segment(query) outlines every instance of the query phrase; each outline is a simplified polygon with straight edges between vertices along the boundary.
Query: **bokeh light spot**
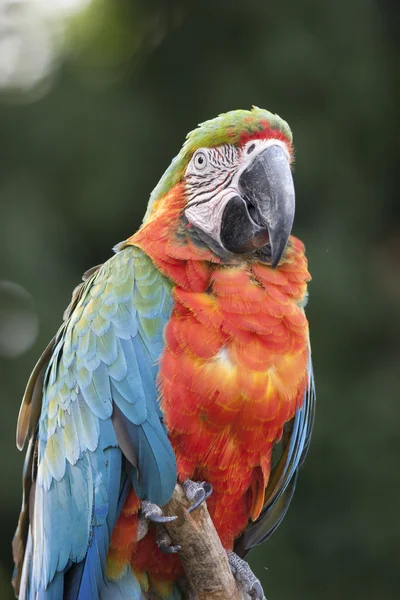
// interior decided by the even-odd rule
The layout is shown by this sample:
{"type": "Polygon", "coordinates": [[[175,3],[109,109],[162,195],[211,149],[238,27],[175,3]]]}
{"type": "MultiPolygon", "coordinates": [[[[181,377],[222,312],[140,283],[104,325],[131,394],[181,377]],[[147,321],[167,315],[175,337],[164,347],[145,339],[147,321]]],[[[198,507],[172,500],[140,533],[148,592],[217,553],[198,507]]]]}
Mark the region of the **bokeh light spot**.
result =
{"type": "Polygon", "coordinates": [[[0,281],[0,356],[7,358],[15,358],[26,352],[34,343],[37,337],[38,331],[38,319],[34,304],[33,297],[22,287],[14,282],[6,281],[0,281]]]}

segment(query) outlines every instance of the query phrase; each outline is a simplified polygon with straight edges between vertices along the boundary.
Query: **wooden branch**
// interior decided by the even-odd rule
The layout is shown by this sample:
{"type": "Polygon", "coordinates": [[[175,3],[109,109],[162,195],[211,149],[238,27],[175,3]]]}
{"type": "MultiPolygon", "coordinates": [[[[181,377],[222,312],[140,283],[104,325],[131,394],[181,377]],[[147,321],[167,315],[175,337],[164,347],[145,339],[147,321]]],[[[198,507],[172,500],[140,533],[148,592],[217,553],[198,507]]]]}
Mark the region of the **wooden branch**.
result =
{"type": "Polygon", "coordinates": [[[198,600],[240,600],[242,597],[238,590],[229,565],[227,555],[221,543],[209,514],[205,502],[192,513],[188,513],[187,508],[190,504],[181,486],[177,485],[171,500],[163,509],[165,515],[175,515],[179,518],[165,525],[173,543],[181,545],[180,557],[188,580],[198,600]]]}

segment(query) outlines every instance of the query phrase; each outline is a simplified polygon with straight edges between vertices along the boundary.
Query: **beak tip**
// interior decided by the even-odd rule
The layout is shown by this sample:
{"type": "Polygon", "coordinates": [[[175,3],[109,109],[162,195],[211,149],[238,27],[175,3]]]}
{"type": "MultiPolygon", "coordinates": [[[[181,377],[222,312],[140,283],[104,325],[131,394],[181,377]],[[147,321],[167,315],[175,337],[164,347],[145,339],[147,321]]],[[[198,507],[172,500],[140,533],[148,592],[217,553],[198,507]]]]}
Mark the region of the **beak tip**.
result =
{"type": "Polygon", "coordinates": [[[277,265],[278,267],[279,261],[280,260],[275,260],[271,262],[271,265],[272,269],[276,269],[277,265]]]}
{"type": "Polygon", "coordinates": [[[272,256],[271,261],[271,267],[274,269],[276,269],[278,266],[280,262],[281,256],[275,257],[272,256]]]}
{"type": "Polygon", "coordinates": [[[287,247],[288,239],[282,238],[286,240],[285,241],[284,243],[282,239],[278,241],[278,244],[275,244],[275,248],[273,241],[271,244],[271,267],[274,269],[278,267],[281,260],[284,255],[285,251],[287,247]]]}

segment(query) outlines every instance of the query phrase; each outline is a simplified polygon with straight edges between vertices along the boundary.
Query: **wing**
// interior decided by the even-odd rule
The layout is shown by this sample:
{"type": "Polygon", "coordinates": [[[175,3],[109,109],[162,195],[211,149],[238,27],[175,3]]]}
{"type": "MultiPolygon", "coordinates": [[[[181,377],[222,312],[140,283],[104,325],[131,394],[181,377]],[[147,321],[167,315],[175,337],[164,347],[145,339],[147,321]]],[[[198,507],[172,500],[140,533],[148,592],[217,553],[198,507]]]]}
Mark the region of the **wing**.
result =
{"type": "Polygon", "coordinates": [[[302,465],[308,452],[314,420],[316,399],[313,373],[310,350],[310,355],[308,367],[308,383],[303,402],[302,408],[297,410],[293,419],[285,425],[285,429],[281,441],[274,450],[271,476],[265,494],[264,507],[259,517],[254,523],[250,523],[242,536],[238,540],[235,549],[242,557],[253,547],[267,540],[275,531],[282,521],[288,509],[294,493],[299,469],[302,465]]]}
{"type": "Polygon", "coordinates": [[[176,481],[175,457],[166,433],[157,399],[156,379],[158,370],[158,359],[163,348],[163,329],[171,314],[172,302],[169,283],[140,249],[128,246],[100,267],[88,273],[83,283],[75,291],[63,325],[35,368],[29,381],[21,409],[17,432],[17,443],[20,448],[30,439],[24,471],[24,499],[19,524],[13,544],[16,567],[15,584],[22,598],[98,598],[98,590],[102,582],[110,534],[115,522],[126,473],[134,473],[133,484],[138,495],[160,505],[166,504],[172,494],[176,481]],[[73,575],[69,589],[65,589],[64,574],[74,564],[73,575]],[[135,468],[125,469],[122,454],[135,468]]]}

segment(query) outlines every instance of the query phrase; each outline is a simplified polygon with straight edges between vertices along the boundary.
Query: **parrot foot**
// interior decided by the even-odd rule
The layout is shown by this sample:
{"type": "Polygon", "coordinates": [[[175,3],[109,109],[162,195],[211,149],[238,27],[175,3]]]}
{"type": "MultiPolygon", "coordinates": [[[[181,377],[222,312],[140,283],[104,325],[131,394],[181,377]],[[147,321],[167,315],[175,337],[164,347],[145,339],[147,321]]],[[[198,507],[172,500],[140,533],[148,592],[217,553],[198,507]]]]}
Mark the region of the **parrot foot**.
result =
{"type": "Polygon", "coordinates": [[[236,554],[233,552],[229,552],[228,555],[229,564],[233,575],[239,587],[242,591],[250,596],[252,600],[266,600],[260,581],[256,578],[247,562],[242,559],[236,554]]]}
{"type": "Polygon", "coordinates": [[[142,501],[141,508],[141,514],[138,521],[138,540],[147,533],[149,521],[156,524],[156,543],[161,552],[168,554],[173,554],[179,552],[181,548],[179,545],[172,545],[171,539],[163,524],[170,522],[176,519],[176,516],[164,516],[162,513],[162,509],[157,505],[146,501],[142,501]]]}
{"type": "Polygon", "coordinates": [[[158,524],[156,527],[156,541],[157,545],[161,552],[168,554],[173,554],[178,553],[181,549],[181,545],[173,545],[170,537],[164,526],[158,524]]]}
{"type": "Polygon", "coordinates": [[[206,482],[195,482],[191,480],[186,480],[181,484],[186,495],[188,499],[194,503],[188,508],[188,512],[190,513],[197,509],[203,502],[207,500],[212,493],[213,489],[211,484],[206,482]]]}
{"type": "Polygon", "coordinates": [[[139,514],[138,518],[137,537],[137,541],[139,541],[145,537],[147,535],[149,526],[149,522],[143,514],[139,514]]]}
{"type": "Polygon", "coordinates": [[[142,501],[141,505],[141,509],[142,513],[147,520],[156,523],[167,523],[172,521],[176,519],[176,516],[164,516],[160,507],[155,504],[151,503],[147,501],[142,501]]]}

